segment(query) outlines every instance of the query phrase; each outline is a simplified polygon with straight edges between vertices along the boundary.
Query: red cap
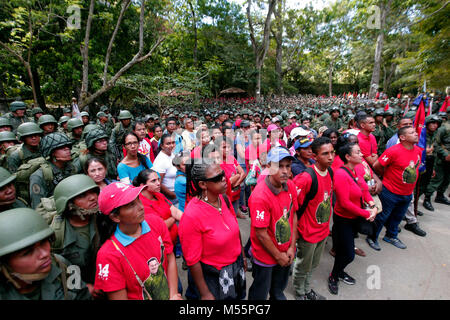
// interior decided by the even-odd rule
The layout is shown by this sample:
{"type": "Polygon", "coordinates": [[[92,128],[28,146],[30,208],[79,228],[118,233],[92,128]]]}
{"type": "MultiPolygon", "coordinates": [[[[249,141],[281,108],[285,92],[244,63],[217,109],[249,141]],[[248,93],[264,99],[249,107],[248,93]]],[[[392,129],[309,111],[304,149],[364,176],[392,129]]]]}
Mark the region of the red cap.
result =
{"type": "Polygon", "coordinates": [[[239,119],[235,121],[235,125],[236,127],[240,127],[241,123],[241,121],[243,120],[239,119]]]}
{"type": "Polygon", "coordinates": [[[119,207],[123,206],[135,200],[146,186],[138,187],[134,187],[130,185],[119,182],[115,182],[108,185],[102,189],[98,197],[99,209],[103,214],[108,215],[115,209],[119,207]]]}

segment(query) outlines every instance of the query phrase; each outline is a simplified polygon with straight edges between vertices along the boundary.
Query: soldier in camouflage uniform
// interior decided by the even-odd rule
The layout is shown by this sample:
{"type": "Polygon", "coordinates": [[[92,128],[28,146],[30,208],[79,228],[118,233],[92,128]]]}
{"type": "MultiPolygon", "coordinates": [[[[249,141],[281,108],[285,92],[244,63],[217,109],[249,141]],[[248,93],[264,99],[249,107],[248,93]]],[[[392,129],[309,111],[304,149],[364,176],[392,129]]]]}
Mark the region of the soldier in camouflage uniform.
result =
{"type": "Polygon", "coordinates": [[[108,116],[107,114],[101,111],[97,113],[97,119],[96,124],[105,131],[108,136],[111,136],[114,126],[113,126],[111,121],[109,121],[108,116]]]}
{"type": "Polygon", "coordinates": [[[436,132],[434,147],[436,155],[434,168],[436,173],[434,177],[432,178],[425,191],[424,208],[425,206],[425,198],[429,203],[428,209],[429,211],[432,207],[430,199],[434,191],[438,191],[434,202],[450,205],[450,202],[443,193],[447,190],[450,180],[450,111],[450,107],[447,107],[447,119],[436,132]]]}
{"type": "Polygon", "coordinates": [[[383,109],[379,108],[379,109],[375,110],[374,116],[375,120],[375,131],[372,133],[375,137],[377,141],[378,149],[378,156],[380,156],[386,149],[386,147],[387,141],[397,132],[391,128],[391,127],[387,125],[383,118],[385,113],[383,109]]]}
{"type": "Polygon", "coordinates": [[[4,117],[0,117],[0,132],[7,131],[13,132],[13,127],[9,119],[4,117]]]}
{"type": "Polygon", "coordinates": [[[37,123],[42,130],[44,136],[51,133],[55,132],[58,124],[55,118],[51,115],[45,114],[47,115],[43,115],[39,118],[38,123],[37,123]]]}
{"type": "Polygon", "coordinates": [[[74,273],[68,271],[69,261],[60,256],[51,253],[50,241],[55,233],[37,212],[28,208],[18,208],[5,211],[0,214],[0,259],[2,263],[0,282],[0,300],[87,300],[92,298],[88,288],[82,280],[74,286],[69,286],[70,281],[69,276],[74,273]],[[43,261],[49,261],[48,265],[42,265],[43,261]]]}
{"type": "Polygon", "coordinates": [[[43,137],[40,143],[40,150],[43,157],[49,159],[36,170],[30,177],[30,194],[31,206],[34,210],[38,206],[42,199],[40,198],[52,196],[56,185],[65,178],[80,171],[80,168],[76,168],[72,162],[71,151],[71,146],[72,144],[68,137],[62,133],[56,132],[43,137]]]}
{"type": "Polygon", "coordinates": [[[22,124],[31,121],[25,116],[27,106],[24,102],[20,101],[13,101],[10,106],[10,110],[11,112],[6,114],[4,117],[8,119],[13,127],[13,131],[16,132],[18,127],[22,124]]]}
{"type": "Polygon", "coordinates": [[[44,115],[44,113],[42,109],[38,107],[36,107],[31,110],[32,120],[33,122],[38,123],[39,118],[43,115],[44,115]]]}
{"type": "Polygon", "coordinates": [[[132,131],[132,127],[131,120],[132,122],[132,117],[131,113],[127,110],[122,110],[119,114],[118,118],[120,122],[116,124],[112,132],[109,142],[109,147],[115,154],[118,159],[123,159],[123,140],[126,134],[132,131]]]}
{"type": "Polygon", "coordinates": [[[81,151],[81,150],[86,149],[86,145],[82,136],[84,128],[84,124],[83,124],[82,120],[81,120],[77,118],[73,118],[68,121],[67,125],[68,133],[67,135],[71,141],[72,145],[72,158],[74,159],[78,157],[81,151]]]}
{"type": "Polygon", "coordinates": [[[345,129],[343,121],[340,118],[340,113],[341,115],[340,109],[338,106],[334,106],[330,109],[330,113],[331,117],[328,119],[324,121],[324,125],[328,128],[334,129],[340,133],[345,129]]]}
{"type": "Polygon", "coordinates": [[[13,175],[5,169],[0,167],[0,213],[7,210],[17,208],[27,207],[26,201],[16,196],[16,191],[14,183],[16,179],[15,175],[13,175]]]}
{"type": "Polygon", "coordinates": [[[37,124],[32,122],[28,122],[21,125],[17,129],[17,136],[19,141],[23,142],[23,145],[9,156],[7,160],[7,165],[8,169],[11,173],[15,173],[20,166],[28,161],[42,156],[39,149],[39,145],[42,135],[42,131],[37,124]]]}
{"type": "Polygon", "coordinates": [[[67,125],[70,118],[66,116],[61,116],[58,121],[58,132],[64,133],[64,134],[68,135],[68,130],[67,125]]]}
{"type": "MultiPolygon", "coordinates": [[[[74,162],[77,167],[83,169],[85,164],[89,159],[94,157],[99,158],[105,161],[107,165],[107,173],[106,178],[112,180],[117,180],[117,165],[118,163],[117,158],[113,152],[109,149],[108,142],[108,137],[104,131],[100,128],[96,127],[88,132],[85,137],[85,141],[87,149],[81,151],[80,155],[74,162]]],[[[78,173],[82,173],[81,169],[78,173]]]]}
{"type": "Polygon", "coordinates": [[[12,153],[14,151],[18,148],[16,147],[18,142],[14,133],[9,131],[2,131],[4,132],[0,132],[0,166],[5,168],[6,170],[7,168],[7,157],[9,157],[12,153]]]}

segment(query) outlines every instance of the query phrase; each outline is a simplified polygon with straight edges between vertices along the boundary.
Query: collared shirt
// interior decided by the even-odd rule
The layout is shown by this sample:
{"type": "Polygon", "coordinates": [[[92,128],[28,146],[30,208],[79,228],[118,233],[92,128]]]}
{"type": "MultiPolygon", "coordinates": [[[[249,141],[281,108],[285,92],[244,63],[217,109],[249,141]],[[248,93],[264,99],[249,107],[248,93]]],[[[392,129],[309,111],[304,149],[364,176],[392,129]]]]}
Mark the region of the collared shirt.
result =
{"type": "MultiPolygon", "coordinates": [[[[125,247],[129,245],[134,242],[137,239],[135,238],[125,234],[120,230],[119,226],[117,226],[114,235],[119,242],[125,247]]],[[[151,231],[150,227],[146,221],[144,220],[141,224],[141,236],[151,231]]]]}

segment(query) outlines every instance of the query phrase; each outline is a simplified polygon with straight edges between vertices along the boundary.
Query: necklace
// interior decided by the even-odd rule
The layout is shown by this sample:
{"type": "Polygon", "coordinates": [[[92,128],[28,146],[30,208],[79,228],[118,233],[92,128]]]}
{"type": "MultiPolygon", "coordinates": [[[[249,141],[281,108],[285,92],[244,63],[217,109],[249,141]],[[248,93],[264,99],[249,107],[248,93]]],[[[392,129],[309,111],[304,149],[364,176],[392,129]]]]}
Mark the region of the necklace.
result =
{"type": "Polygon", "coordinates": [[[218,207],[214,205],[208,201],[207,201],[203,199],[201,200],[213,207],[217,210],[218,210],[221,215],[222,213],[221,206],[221,202],[219,197],[218,199],[218,205],[219,205],[218,207]]]}

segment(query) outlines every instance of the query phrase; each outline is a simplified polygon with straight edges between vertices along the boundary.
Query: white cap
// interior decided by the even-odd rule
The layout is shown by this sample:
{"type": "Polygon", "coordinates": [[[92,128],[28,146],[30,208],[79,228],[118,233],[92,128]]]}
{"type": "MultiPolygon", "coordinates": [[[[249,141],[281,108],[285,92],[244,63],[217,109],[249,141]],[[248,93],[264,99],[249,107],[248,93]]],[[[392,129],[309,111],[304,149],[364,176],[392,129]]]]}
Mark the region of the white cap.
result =
{"type": "Polygon", "coordinates": [[[290,134],[290,138],[293,139],[294,139],[299,136],[306,136],[311,132],[307,130],[306,130],[301,127],[297,127],[293,129],[292,130],[290,134]]]}

